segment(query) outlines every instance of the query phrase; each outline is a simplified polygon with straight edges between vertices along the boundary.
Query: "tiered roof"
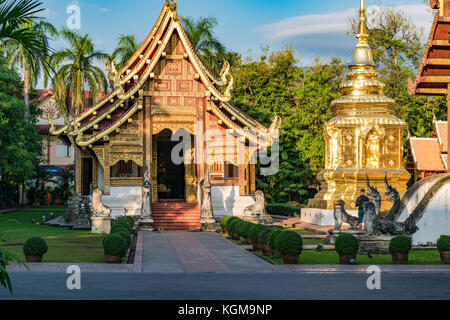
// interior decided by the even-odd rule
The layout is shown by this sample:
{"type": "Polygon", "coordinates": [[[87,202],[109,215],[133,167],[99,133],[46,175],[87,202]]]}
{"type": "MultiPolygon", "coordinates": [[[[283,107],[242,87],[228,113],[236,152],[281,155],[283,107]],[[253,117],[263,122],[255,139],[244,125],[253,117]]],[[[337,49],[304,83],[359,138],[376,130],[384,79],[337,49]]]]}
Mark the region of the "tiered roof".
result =
{"type": "Polygon", "coordinates": [[[448,85],[450,82],[450,44],[449,40],[450,24],[450,0],[431,0],[430,5],[432,9],[438,10],[435,15],[428,41],[427,42],[423,57],[417,76],[415,80],[410,79],[408,88],[411,95],[447,95],[448,89],[448,85]]]}
{"type": "Polygon", "coordinates": [[[410,141],[411,151],[416,169],[419,171],[440,173],[447,171],[448,141],[448,121],[434,121],[434,132],[432,138],[411,138],[410,141]]]}
{"type": "Polygon", "coordinates": [[[115,90],[102,101],[83,113],[66,126],[60,129],[52,128],[51,133],[56,135],[67,134],[75,137],[76,144],[81,147],[91,146],[98,141],[107,140],[109,135],[122,125],[137,112],[143,108],[143,87],[146,81],[155,77],[154,70],[160,58],[164,58],[166,54],[166,48],[173,33],[177,32],[186,52],[184,58],[189,60],[195,68],[199,80],[203,83],[210,93],[209,99],[216,102],[208,111],[214,114],[231,129],[250,140],[254,140],[254,136],[250,133],[249,129],[261,134],[260,140],[255,140],[258,144],[266,146],[270,145],[273,131],[280,126],[280,119],[276,116],[270,129],[268,129],[229,103],[233,86],[233,78],[229,72],[230,66],[226,62],[220,76],[209,70],[198,57],[183,29],[176,10],[176,1],[166,0],[155,25],[145,40],[136,52],[129,60],[123,68],[117,70],[114,62],[106,62],[110,80],[114,84],[115,90]]]}

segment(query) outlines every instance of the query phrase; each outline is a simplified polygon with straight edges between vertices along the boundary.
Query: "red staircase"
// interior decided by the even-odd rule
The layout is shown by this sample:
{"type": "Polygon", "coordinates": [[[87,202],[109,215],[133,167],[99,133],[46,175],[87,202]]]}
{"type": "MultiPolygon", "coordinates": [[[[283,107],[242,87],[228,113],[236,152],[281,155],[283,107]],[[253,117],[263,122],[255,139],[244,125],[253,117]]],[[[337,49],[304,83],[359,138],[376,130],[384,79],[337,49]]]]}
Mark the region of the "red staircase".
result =
{"type": "Polygon", "coordinates": [[[198,204],[193,204],[177,202],[162,202],[152,204],[152,213],[154,222],[153,227],[157,230],[188,230],[193,229],[198,230],[201,228],[200,221],[200,210],[198,204]]]}

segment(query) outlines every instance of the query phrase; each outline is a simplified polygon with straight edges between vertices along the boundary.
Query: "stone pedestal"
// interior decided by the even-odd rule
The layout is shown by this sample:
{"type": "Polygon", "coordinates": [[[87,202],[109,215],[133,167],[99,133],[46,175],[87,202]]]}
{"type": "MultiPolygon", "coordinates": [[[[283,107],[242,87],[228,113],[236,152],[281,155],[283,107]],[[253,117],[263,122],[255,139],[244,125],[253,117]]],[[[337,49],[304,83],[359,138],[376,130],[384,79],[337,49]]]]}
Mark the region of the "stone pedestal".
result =
{"type": "Polygon", "coordinates": [[[108,216],[92,216],[91,219],[92,228],[91,231],[92,233],[101,234],[109,234],[111,230],[111,218],[108,216]]]}
{"type": "Polygon", "coordinates": [[[144,218],[146,219],[140,218],[138,221],[139,229],[145,231],[152,231],[154,230],[153,226],[154,220],[151,218],[144,218]]]}
{"type": "Polygon", "coordinates": [[[371,254],[389,254],[389,244],[391,239],[396,236],[383,235],[377,236],[369,236],[363,235],[358,237],[360,244],[359,253],[362,254],[370,253],[371,254]]]}
{"type": "Polygon", "coordinates": [[[200,222],[201,224],[202,230],[207,231],[215,231],[215,228],[216,222],[214,218],[201,218],[200,222]]]}
{"type": "Polygon", "coordinates": [[[347,233],[354,235],[360,241],[360,245],[358,254],[368,254],[366,253],[375,254],[389,254],[389,245],[390,241],[394,236],[387,235],[373,236],[367,236],[365,230],[353,229],[339,230],[329,229],[329,235],[327,238],[327,242],[331,244],[335,244],[336,239],[340,234],[347,233]]]}

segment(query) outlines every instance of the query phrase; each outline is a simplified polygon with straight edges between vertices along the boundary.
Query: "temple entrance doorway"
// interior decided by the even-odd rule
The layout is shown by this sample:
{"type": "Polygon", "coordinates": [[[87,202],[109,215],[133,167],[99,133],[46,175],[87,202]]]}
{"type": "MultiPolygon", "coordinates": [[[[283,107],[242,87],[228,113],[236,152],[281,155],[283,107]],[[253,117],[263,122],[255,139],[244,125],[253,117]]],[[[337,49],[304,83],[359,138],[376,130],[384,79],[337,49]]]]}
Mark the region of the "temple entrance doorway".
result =
{"type": "Polygon", "coordinates": [[[171,156],[173,148],[180,142],[174,142],[170,140],[170,131],[167,132],[163,131],[161,135],[158,135],[157,142],[157,173],[158,195],[159,202],[174,201],[186,201],[185,192],[185,163],[175,164],[172,160],[171,156]]]}

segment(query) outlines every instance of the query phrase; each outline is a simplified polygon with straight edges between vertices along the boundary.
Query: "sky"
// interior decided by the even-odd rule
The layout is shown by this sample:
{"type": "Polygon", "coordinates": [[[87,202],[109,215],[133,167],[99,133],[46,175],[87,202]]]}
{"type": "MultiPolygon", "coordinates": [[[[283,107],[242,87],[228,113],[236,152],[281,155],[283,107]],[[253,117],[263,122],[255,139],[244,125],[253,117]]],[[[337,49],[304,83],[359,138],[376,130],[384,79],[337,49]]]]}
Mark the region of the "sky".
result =
{"type": "MultiPolygon", "coordinates": [[[[195,18],[206,16],[215,17],[218,22],[215,35],[224,43],[228,50],[238,52],[245,56],[257,57],[262,46],[268,46],[273,50],[281,49],[288,44],[301,52],[301,63],[306,65],[317,56],[327,59],[333,56],[339,56],[348,59],[357,40],[345,34],[349,29],[349,19],[356,14],[359,7],[360,0],[248,0],[178,0],[178,14],[195,18]]],[[[70,15],[66,9],[72,5],[80,6],[81,32],[90,34],[99,50],[109,53],[113,51],[120,34],[135,34],[142,42],[152,28],[165,0],[41,0],[46,9],[43,15],[57,27],[65,26],[70,15]]],[[[398,7],[418,25],[424,27],[424,42],[428,35],[432,20],[431,12],[423,0],[365,0],[369,11],[382,6],[398,7]]],[[[64,48],[64,42],[53,43],[55,49],[64,48]]]]}

